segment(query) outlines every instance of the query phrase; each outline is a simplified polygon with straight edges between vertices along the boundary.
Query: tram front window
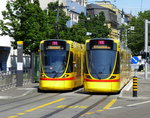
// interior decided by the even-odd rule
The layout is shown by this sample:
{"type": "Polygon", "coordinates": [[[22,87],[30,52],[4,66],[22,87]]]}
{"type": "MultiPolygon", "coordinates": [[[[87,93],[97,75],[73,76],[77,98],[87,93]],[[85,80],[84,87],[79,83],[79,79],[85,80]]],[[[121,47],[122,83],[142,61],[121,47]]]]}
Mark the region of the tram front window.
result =
{"type": "Polygon", "coordinates": [[[42,60],[44,68],[44,70],[45,74],[49,77],[55,78],[56,77],[60,77],[63,73],[66,67],[67,60],[66,56],[67,58],[67,52],[64,50],[46,50],[44,56],[42,60]]]}
{"type": "Polygon", "coordinates": [[[107,79],[105,78],[109,77],[112,72],[114,65],[116,55],[116,51],[112,50],[92,50],[88,51],[88,66],[91,74],[94,78],[101,79],[107,79]]]}

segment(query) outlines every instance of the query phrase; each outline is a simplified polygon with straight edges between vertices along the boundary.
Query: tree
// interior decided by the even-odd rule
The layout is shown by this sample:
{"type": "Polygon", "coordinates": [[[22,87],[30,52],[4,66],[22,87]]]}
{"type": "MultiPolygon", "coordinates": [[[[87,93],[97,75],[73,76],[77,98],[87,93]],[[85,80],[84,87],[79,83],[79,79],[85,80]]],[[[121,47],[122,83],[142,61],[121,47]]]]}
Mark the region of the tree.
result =
{"type": "Polygon", "coordinates": [[[39,1],[37,0],[32,0],[35,2],[31,3],[31,0],[10,0],[12,1],[8,1],[6,6],[7,10],[2,12],[2,14],[4,18],[3,20],[0,20],[0,28],[2,32],[1,35],[9,35],[9,36],[14,38],[15,40],[14,44],[13,42],[14,47],[16,47],[16,42],[22,40],[20,41],[24,41],[24,52],[28,54],[29,54],[32,52],[37,52],[39,45],[40,41],[42,40],[46,40],[50,33],[48,23],[48,18],[46,14],[39,6],[39,1]]]}
{"type": "MultiPolygon", "coordinates": [[[[132,31],[129,31],[128,36],[128,46],[131,50],[133,55],[139,55],[141,50],[142,52],[144,49],[144,33],[145,35],[144,27],[144,23],[146,19],[149,20],[150,20],[150,11],[145,11],[143,12],[139,12],[138,16],[136,17],[134,17],[132,18],[130,23],[129,26],[133,26],[135,27],[134,29],[136,30],[132,31]]],[[[149,41],[149,45],[150,43],[150,37],[148,37],[149,41]]],[[[150,29],[150,25],[149,28],[150,29]]],[[[150,30],[149,31],[150,34],[150,30]]]]}
{"type": "Polygon", "coordinates": [[[57,2],[52,2],[48,4],[48,8],[46,10],[48,13],[49,20],[48,24],[49,24],[51,28],[50,27],[51,33],[49,38],[51,39],[55,39],[53,38],[58,39],[56,38],[64,39],[65,35],[65,32],[67,32],[67,28],[66,23],[69,19],[68,15],[67,17],[64,11],[62,10],[65,8],[62,4],[60,5],[58,4],[58,0],[57,2]]]}
{"type": "Polygon", "coordinates": [[[82,13],[80,14],[78,23],[72,26],[74,27],[70,28],[66,36],[68,36],[65,38],[68,39],[67,37],[68,37],[72,40],[76,41],[77,42],[84,43],[85,41],[86,40],[92,38],[104,38],[108,37],[108,34],[109,36],[111,30],[107,27],[105,20],[105,16],[104,15],[102,11],[99,15],[95,15],[94,17],[89,16],[87,17],[82,13]],[[93,33],[92,34],[91,36],[86,36],[87,32],[93,33]]]}
{"type": "Polygon", "coordinates": [[[81,43],[85,43],[85,40],[89,39],[88,38],[87,34],[86,36],[87,31],[86,27],[87,23],[86,25],[86,19],[87,19],[85,15],[83,14],[85,13],[81,13],[79,17],[79,19],[78,23],[74,24],[70,29],[69,27],[66,33],[65,38],[67,40],[71,40],[81,43]]]}
{"type": "Polygon", "coordinates": [[[105,17],[103,12],[100,12],[99,15],[96,15],[92,17],[90,15],[89,18],[91,20],[87,20],[87,26],[86,24],[87,31],[92,33],[91,38],[105,38],[109,36],[107,35],[109,35],[111,31],[107,26],[105,21],[105,17]]]}

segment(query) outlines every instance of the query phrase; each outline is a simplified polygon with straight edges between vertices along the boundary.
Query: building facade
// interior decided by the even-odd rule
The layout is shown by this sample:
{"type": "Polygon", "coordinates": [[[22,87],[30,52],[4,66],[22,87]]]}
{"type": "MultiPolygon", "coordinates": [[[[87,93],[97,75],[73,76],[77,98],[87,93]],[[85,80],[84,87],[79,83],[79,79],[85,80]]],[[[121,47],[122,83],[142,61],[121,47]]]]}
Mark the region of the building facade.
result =
{"type": "MultiPolygon", "coordinates": [[[[112,31],[110,37],[119,39],[120,37],[119,38],[120,32],[120,31],[119,27],[123,24],[127,25],[129,22],[131,18],[131,15],[127,14],[124,13],[123,10],[119,10],[113,3],[112,5],[110,1],[102,0],[104,1],[95,1],[95,4],[102,7],[110,9],[110,10],[114,11],[114,12],[116,16],[116,21],[109,22],[108,27],[109,25],[109,29],[110,27],[112,31]]],[[[106,20],[108,16],[113,16],[109,14],[105,14],[106,20]]]]}
{"type": "Polygon", "coordinates": [[[118,32],[117,31],[118,25],[116,12],[108,8],[100,6],[96,4],[88,4],[87,7],[87,14],[92,15],[90,16],[99,15],[100,12],[103,12],[105,16],[105,20],[109,28],[111,28],[112,31],[110,35],[111,38],[115,38],[116,39],[117,38],[118,40],[118,32]]]}
{"type": "Polygon", "coordinates": [[[86,8],[87,0],[39,0],[40,1],[40,5],[42,9],[46,9],[48,4],[48,3],[52,2],[56,2],[58,1],[60,5],[61,4],[64,4],[62,5],[66,6],[64,10],[65,11],[67,16],[70,16],[70,20],[67,22],[67,26],[70,27],[72,27],[72,25],[78,22],[79,18],[79,16],[81,13],[82,11],[85,15],[86,13],[86,8]]]}
{"type": "MultiPolygon", "coordinates": [[[[11,66],[11,54],[13,53],[13,49],[11,45],[11,41],[13,41],[13,39],[8,36],[0,36],[0,71],[7,71],[11,66]]],[[[0,8],[0,19],[3,19],[2,12],[2,11],[6,10],[6,6],[5,8],[7,1],[8,0],[1,0],[0,3],[1,7],[0,8]]],[[[0,32],[1,34],[1,30],[0,32]]]]}

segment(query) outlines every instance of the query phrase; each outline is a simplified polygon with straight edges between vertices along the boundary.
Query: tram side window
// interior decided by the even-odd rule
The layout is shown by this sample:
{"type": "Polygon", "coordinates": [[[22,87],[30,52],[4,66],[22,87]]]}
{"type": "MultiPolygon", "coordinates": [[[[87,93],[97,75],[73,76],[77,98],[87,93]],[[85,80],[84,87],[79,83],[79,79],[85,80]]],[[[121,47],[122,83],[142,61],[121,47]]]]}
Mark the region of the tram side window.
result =
{"type": "Polygon", "coordinates": [[[88,73],[88,69],[87,68],[88,66],[86,64],[86,58],[84,58],[85,62],[84,60],[84,71],[87,75],[88,73]]]}
{"type": "Polygon", "coordinates": [[[74,72],[73,71],[73,54],[74,53],[70,52],[70,58],[68,67],[67,72],[68,73],[74,72]]]}
{"type": "Polygon", "coordinates": [[[115,69],[114,74],[119,74],[120,72],[120,53],[118,52],[117,56],[117,60],[115,69]]]}

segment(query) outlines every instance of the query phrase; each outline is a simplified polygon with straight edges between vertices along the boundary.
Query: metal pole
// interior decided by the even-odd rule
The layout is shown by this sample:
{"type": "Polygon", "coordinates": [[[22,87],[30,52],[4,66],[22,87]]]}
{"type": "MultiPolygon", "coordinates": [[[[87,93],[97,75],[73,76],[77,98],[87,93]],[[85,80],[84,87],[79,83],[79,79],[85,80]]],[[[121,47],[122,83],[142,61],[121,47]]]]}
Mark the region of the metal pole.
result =
{"type": "Polygon", "coordinates": [[[145,20],[145,48],[146,56],[145,69],[145,79],[148,79],[148,73],[147,75],[148,71],[148,66],[147,59],[148,45],[148,20],[145,20]]]}
{"type": "Polygon", "coordinates": [[[56,38],[59,39],[59,27],[58,23],[59,15],[59,0],[58,1],[58,5],[56,18],[56,38]]]}
{"type": "Polygon", "coordinates": [[[23,41],[17,41],[17,74],[16,83],[16,87],[20,87],[23,86],[23,41]]]}

